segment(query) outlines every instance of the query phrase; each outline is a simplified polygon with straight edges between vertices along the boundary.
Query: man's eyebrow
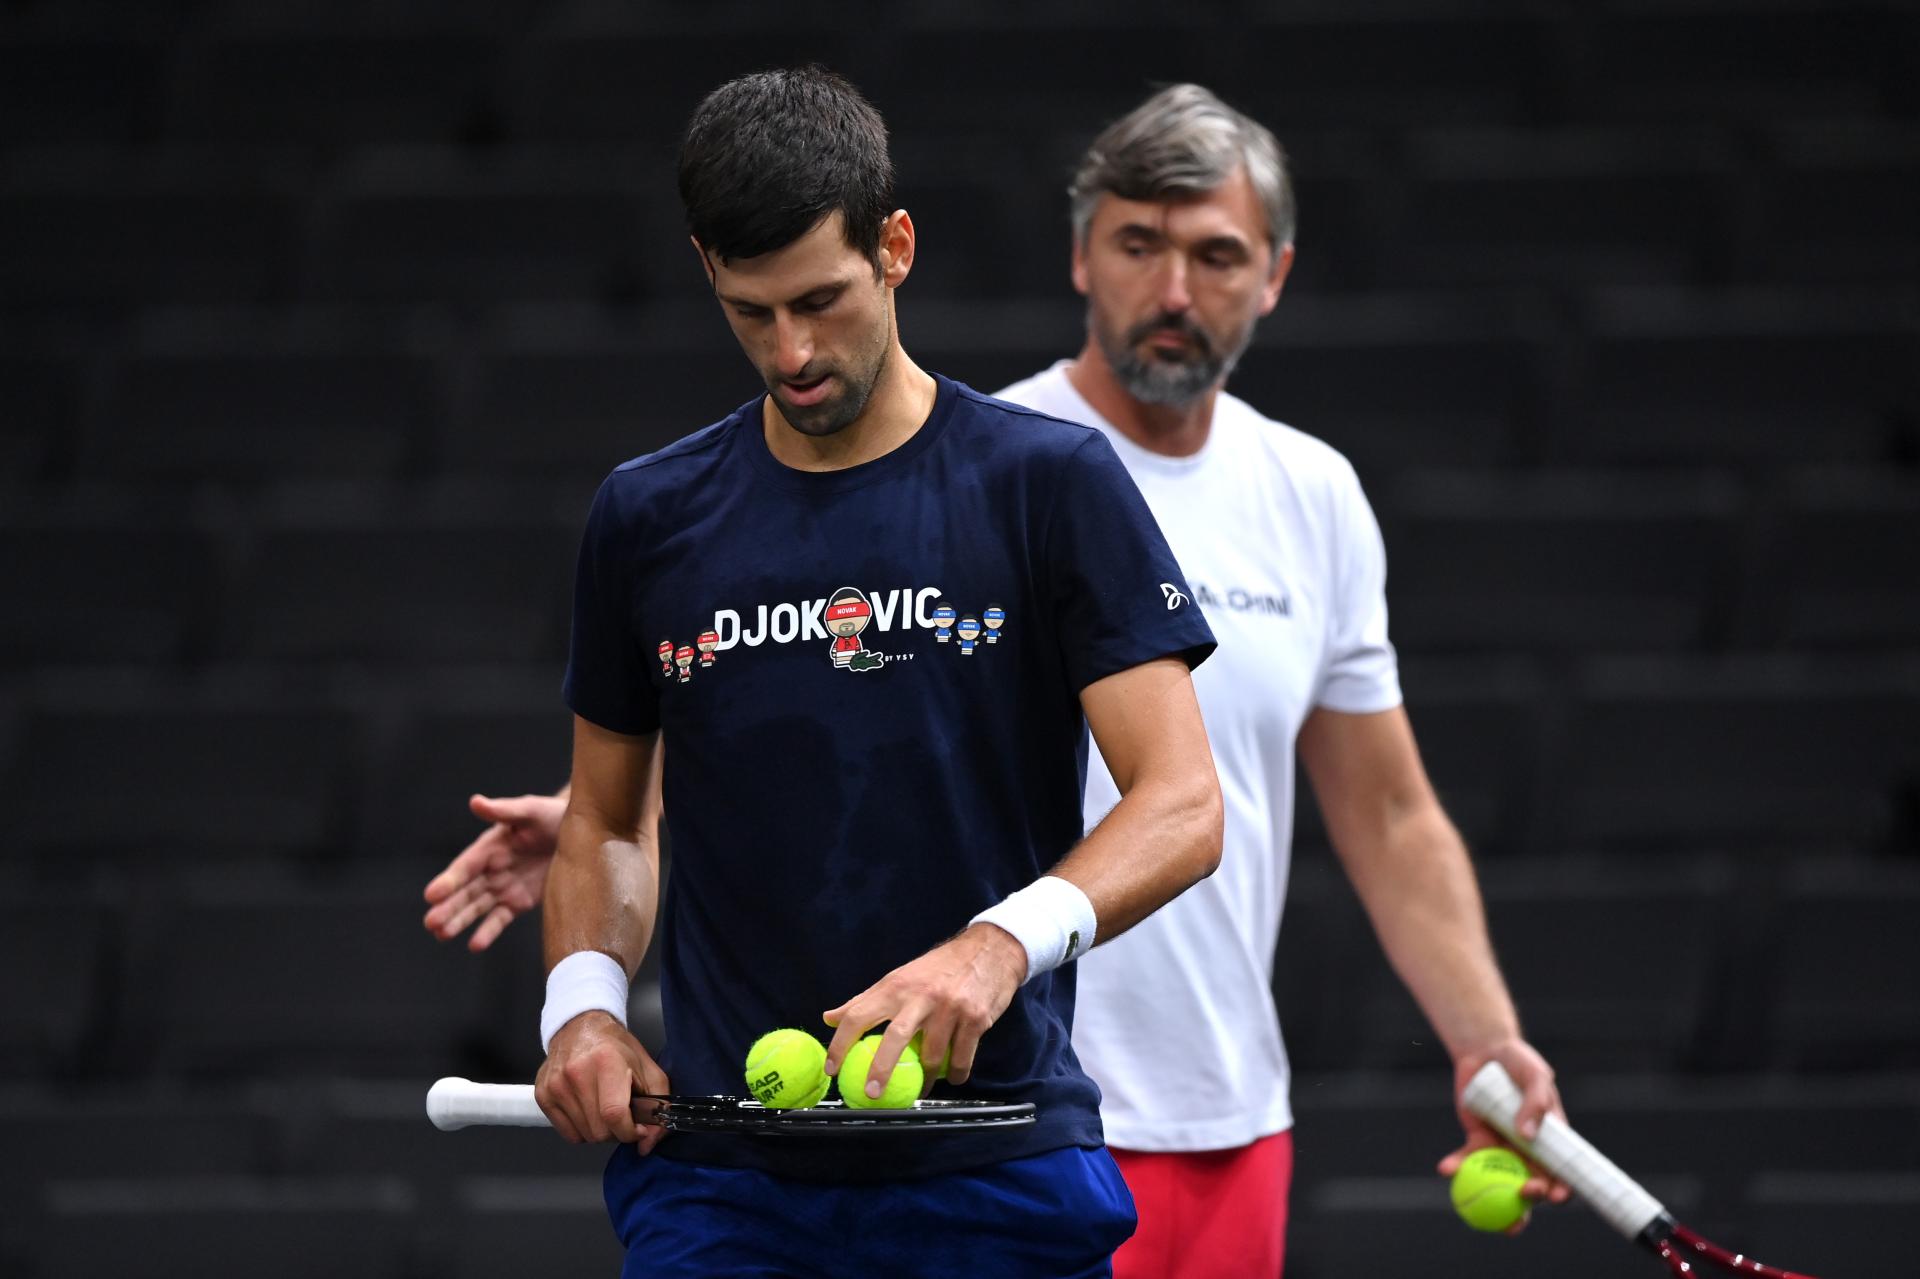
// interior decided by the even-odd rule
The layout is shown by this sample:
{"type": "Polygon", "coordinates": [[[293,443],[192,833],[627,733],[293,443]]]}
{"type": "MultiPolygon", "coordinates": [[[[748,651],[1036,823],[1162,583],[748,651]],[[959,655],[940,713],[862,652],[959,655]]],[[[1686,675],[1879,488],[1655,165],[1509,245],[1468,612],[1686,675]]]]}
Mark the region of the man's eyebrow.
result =
{"type": "MultiPolygon", "coordinates": [[[[822,295],[836,296],[847,289],[852,281],[845,279],[838,279],[819,284],[789,300],[785,305],[794,305],[822,295]]],[[[765,310],[773,304],[734,296],[716,289],[716,295],[722,302],[735,307],[765,310]]]]}
{"type": "MultiPolygon", "coordinates": [[[[1251,256],[1251,249],[1247,241],[1238,235],[1224,233],[1206,237],[1190,247],[1193,252],[1225,252],[1244,257],[1251,256]]],[[[1127,222],[1114,229],[1114,238],[1121,240],[1133,239],[1155,244],[1166,244],[1171,238],[1159,227],[1137,222],[1127,222]]]]}
{"type": "Polygon", "coordinates": [[[1205,238],[1195,247],[1201,252],[1229,251],[1243,256],[1250,252],[1247,242],[1237,235],[1222,234],[1205,238]]]}

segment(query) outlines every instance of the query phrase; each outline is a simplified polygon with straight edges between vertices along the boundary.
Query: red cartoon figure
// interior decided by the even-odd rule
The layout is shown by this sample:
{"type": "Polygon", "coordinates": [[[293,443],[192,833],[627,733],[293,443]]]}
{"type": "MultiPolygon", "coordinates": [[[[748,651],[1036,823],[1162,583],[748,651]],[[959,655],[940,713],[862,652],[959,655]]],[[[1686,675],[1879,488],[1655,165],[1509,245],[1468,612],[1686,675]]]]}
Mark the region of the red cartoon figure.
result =
{"type": "Polygon", "coordinates": [[[659,645],[657,651],[661,663],[663,676],[671,676],[673,672],[673,666],[674,646],[671,640],[662,640],[659,645]]]}
{"type": "Polygon", "coordinates": [[[827,602],[824,620],[826,628],[835,637],[829,649],[833,666],[858,671],[875,669],[882,665],[881,655],[866,651],[859,637],[871,620],[872,609],[864,594],[856,588],[844,587],[836,591],[827,602]]]}
{"type": "Polygon", "coordinates": [[[715,630],[707,630],[700,633],[695,642],[695,646],[699,652],[699,660],[702,667],[711,667],[715,662],[714,653],[720,638],[715,630]]]}
{"type": "Polygon", "coordinates": [[[681,645],[674,654],[674,660],[679,669],[678,681],[684,683],[690,681],[691,667],[694,661],[695,651],[693,647],[688,645],[681,645]]]}

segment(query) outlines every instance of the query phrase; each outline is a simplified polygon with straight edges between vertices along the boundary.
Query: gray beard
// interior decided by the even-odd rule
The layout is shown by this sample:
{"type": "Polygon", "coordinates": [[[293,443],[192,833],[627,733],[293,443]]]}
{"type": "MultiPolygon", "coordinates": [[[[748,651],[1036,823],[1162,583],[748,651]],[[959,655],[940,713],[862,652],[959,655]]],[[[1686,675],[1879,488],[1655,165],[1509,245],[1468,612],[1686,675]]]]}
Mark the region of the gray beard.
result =
{"type": "Polygon", "coordinates": [[[1252,327],[1235,349],[1223,355],[1216,351],[1205,334],[1189,327],[1202,341],[1197,358],[1176,362],[1136,356],[1134,344],[1126,337],[1143,337],[1156,326],[1149,324],[1115,342],[1089,309],[1088,324],[1126,393],[1143,403],[1179,408],[1190,406],[1231,375],[1251,341],[1252,327]]]}
{"type": "Polygon", "coordinates": [[[1152,359],[1140,359],[1129,350],[1107,351],[1107,357],[1123,387],[1135,399],[1144,403],[1173,407],[1185,407],[1197,401],[1232,372],[1239,358],[1237,354],[1223,358],[1209,356],[1188,362],[1171,363],[1152,359]]]}

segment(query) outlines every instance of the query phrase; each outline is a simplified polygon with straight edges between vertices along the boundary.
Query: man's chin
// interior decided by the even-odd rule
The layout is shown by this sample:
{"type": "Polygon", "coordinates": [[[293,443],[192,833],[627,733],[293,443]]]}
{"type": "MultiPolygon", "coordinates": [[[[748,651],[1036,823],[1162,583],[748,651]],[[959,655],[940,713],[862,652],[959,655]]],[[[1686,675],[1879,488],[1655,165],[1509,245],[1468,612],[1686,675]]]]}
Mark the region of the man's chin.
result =
{"type": "Polygon", "coordinates": [[[1181,362],[1154,361],[1133,364],[1130,368],[1119,370],[1121,383],[1131,395],[1142,402],[1170,407],[1185,407],[1202,397],[1213,386],[1213,370],[1181,362]]]}
{"type": "Polygon", "coordinates": [[[841,400],[829,400],[816,405],[796,406],[789,404],[777,390],[771,393],[783,418],[792,429],[811,437],[826,437],[845,429],[854,419],[845,415],[841,400]]]}

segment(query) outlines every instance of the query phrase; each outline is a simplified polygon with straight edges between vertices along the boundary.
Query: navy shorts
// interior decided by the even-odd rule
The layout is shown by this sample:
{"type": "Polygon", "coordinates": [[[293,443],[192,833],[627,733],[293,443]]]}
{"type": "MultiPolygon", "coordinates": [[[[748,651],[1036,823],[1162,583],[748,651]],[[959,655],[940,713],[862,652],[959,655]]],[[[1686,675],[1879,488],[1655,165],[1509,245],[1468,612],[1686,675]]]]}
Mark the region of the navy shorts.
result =
{"type": "Polygon", "coordinates": [[[624,1145],[610,1159],[604,1180],[608,1211],[627,1254],[622,1279],[683,1279],[732,1276],[832,1279],[854,1273],[905,1275],[943,1273],[993,1279],[1093,1279],[1110,1275],[1111,1253],[1135,1231],[1134,1201],[1107,1150],[1071,1147],[962,1172],[903,1182],[853,1185],[795,1181],[762,1172],[639,1155],[624,1145]]]}

